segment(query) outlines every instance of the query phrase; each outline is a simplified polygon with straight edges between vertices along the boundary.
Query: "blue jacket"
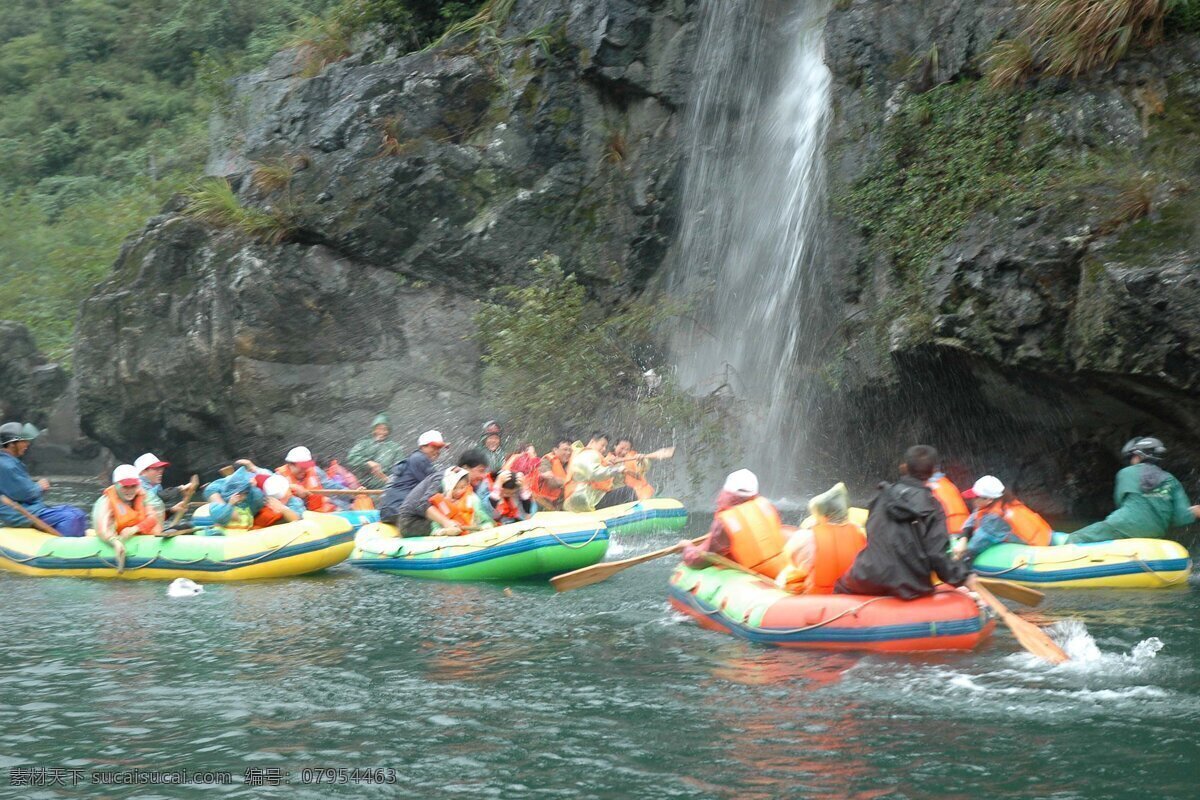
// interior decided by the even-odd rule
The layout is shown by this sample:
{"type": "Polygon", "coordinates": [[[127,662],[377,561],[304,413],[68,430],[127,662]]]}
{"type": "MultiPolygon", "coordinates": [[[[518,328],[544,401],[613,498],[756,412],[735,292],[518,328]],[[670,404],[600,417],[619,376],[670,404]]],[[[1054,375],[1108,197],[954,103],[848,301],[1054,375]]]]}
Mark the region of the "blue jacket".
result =
{"type": "MultiPolygon", "coordinates": [[[[47,508],[43,500],[43,492],[40,486],[32,480],[24,464],[17,458],[6,451],[0,451],[0,493],[22,505],[31,513],[37,515],[47,508]]],[[[0,527],[30,527],[29,521],[17,511],[0,503],[0,527]]]]}
{"type": "MultiPolygon", "coordinates": [[[[225,501],[240,493],[245,493],[246,498],[238,507],[248,509],[252,516],[257,514],[265,504],[265,495],[255,486],[250,474],[244,467],[240,468],[228,476],[214,481],[205,487],[205,498],[215,492],[220,494],[225,501]]],[[[210,505],[209,512],[211,523],[218,526],[227,524],[233,516],[235,507],[227,502],[210,505]]]]}
{"type": "Polygon", "coordinates": [[[413,488],[437,470],[434,464],[422,451],[417,450],[395,465],[387,485],[378,505],[383,519],[395,517],[401,505],[413,488]]]}
{"type": "Polygon", "coordinates": [[[1010,524],[1002,515],[995,513],[989,513],[980,517],[979,511],[973,511],[964,524],[963,535],[969,536],[967,547],[967,552],[972,559],[994,545],[1008,542],[1025,544],[1014,532],[1010,524]]]}

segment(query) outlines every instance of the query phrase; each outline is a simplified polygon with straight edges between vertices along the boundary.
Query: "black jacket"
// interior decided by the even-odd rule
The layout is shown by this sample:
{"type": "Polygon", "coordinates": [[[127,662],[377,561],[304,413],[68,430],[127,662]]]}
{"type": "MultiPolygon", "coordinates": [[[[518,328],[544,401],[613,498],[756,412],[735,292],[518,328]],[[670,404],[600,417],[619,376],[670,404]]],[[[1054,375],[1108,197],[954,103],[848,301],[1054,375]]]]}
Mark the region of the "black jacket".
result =
{"type": "Polygon", "coordinates": [[[969,575],[968,569],[948,554],[948,538],[944,509],[923,482],[906,476],[893,484],[881,484],[879,493],[871,504],[866,525],[867,544],[835,588],[836,592],[869,595],[891,595],[905,599],[911,599],[932,593],[931,573],[936,572],[942,581],[955,586],[963,584],[969,575]]]}

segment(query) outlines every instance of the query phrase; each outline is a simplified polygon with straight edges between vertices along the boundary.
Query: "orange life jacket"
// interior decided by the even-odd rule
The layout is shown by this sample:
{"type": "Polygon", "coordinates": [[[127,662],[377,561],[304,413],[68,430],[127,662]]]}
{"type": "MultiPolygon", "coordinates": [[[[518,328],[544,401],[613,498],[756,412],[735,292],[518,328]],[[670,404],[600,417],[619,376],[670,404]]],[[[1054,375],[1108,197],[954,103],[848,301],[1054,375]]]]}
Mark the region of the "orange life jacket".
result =
{"type": "MultiPolygon", "coordinates": [[[[631,461],[626,465],[624,478],[626,486],[633,489],[636,496],[640,501],[654,497],[654,488],[646,479],[644,475],[640,470],[640,464],[636,461],[631,461]]],[[[631,451],[625,457],[637,459],[640,454],[631,451]]]]}
{"type": "MultiPolygon", "coordinates": [[[[300,487],[309,491],[324,489],[315,468],[309,468],[303,480],[298,480],[291,465],[287,464],[278,468],[275,472],[288,478],[294,487],[300,487]]],[[[326,513],[330,513],[337,510],[336,506],[328,497],[318,494],[309,494],[305,501],[306,508],[311,511],[326,513]]]]}
{"type": "Polygon", "coordinates": [[[152,534],[159,525],[158,520],[152,509],[148,508],[145,502],[145,492],[140,488],[131,505],[125,502],[118,494],[114,486],[109,486],[104,491],[117,533],[128,527],[136,527],[143,534],[152,534]]]}
{"type": "Polygon", "coordinates": [[[943,475],[928,480],[927,485],[944,509],[948,533],[952,536],[960,534],[964,524],[970,513],[958,489],[950,480],[943,475]]]}
{"type": "Polygon", "coordinates": [[[282,513],[274,509],[269,505],[264,505],[263,507],[254,518],[253,527],[257,529],[271,526],[277,523],[282,517],[282,513]]]}
{"type": "Polygon", "coordinates": [[[460,499],[456,501],[441,493],[435,494],[430,500],[430,504],[453,521],[464,528],[472,527],[475,517],[474,508],[471,502],[472,490],[468,490],[460,499]]]}
{"type": "Polygon", "coordinates": [[[759,496],[720,512],[716,515],[728,534],[731,547],[731,558],[740,564],[774,579],[787,564],[783,549],[786,541],[778,512],[768,500],[759,496]]]}
{"type": "Polygon", "coordinates": [[[859,553],[866,545],[866,534],[858,527],[849,523],[838,524],[823,522],[815,525],[812,530],[814,541],[814,553],[813,564],[809,574],[806,594],[832,594],[835,583],[847,572],[859,553]]]}
{"type": "Polygon", "coordinates": [[[1018,500],[1014,499],[1004,504],[998,509],[992,504],[980,510],[980,516],[988,514],[998,514],[1009,523],[1014,534],[1027,544],[1035,546],[1049,546],[1054,531],[1050,524],[1040,515],[1018,500]]]}
{"type": "Polygon", "coordinates": [[[499,524],[501,520],[507,520],[516,521],[521,518],[522,509],[520,503],[513,499],[509,498],[501,497],[494,507],[494,512],[493,517],[499,524]]]}
{"type": "Polygon", "coordinates": [[[530,481],[530,489],[541,505],[559,505],[564,493],[564,488],[567,482],[567,472],[559,459],[550,452],[542,458],[549,460],[553,476],[563,484],[558,488],[553,488],[547,485],[540,469],[534,472],[530,481]],[[543,499],[547,503],[541,503],[543,499]]]}

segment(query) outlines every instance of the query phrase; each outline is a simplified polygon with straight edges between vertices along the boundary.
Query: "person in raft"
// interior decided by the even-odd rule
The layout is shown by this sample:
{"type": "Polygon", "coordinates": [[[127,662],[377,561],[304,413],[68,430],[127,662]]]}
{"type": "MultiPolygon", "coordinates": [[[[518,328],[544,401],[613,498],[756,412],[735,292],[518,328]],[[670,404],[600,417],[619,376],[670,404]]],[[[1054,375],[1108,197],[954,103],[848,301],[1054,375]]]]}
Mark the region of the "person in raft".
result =
{"type": "Polygon", "coordinates": [[[564,510],[574,512],[589,512],[634,501],[636,497],[632,489],[623,485],[615,488],[616,479],[624,477],[624,465],[605,466],[608,435],[598,432],[591,434],[587,445],[572,456],[567,471],[568,480],[565,490],[564,510]]]}
{"type": "MultiPolygon", "coordinates": [[[[433,497],[445,491],[443,484],[446,474],[443,470],[428,476],[411,491],[393,515],[385,516],[381,509],[381,522],[393,525],[398,528],[401,535],[408,538],[431,535],[434,523],[445,525],[445,520],[439,518],[440,510],[434,507],[433,497]]],[[[460,454],[456,466],[466,472],[470,487],[486,483],[488,465],[485,455],[478,449],[471,449],[460,454]]],[[[472,493],[478,498],[477,492],[472,493]]]]}
{"type": "Polygon", "coordinates": [[[833,488],[811,499],[807,507],[814,523],[810,529],[801,529],[788,538],[783,550],[786,564],[776,577],[776,585],[792,594],[832,594],[837,581],[844,575],[866,544],[865,533],[858,527],[848,521],[849,499],[845,484],[839,482],[833,488]]]}
{"type": "Polygon", "coordinates": [[[488,462],[488,473],[494,476],[503,468],[507,455],[503,450],[502,429],[496,420],[489,420],[484,424],[480,444],[488,462]]]}
{"type": "Polygon", "coordinates": [[[193,512],[192,523],[197,528],[211,529],[210,533],[200,533],[196,535],[222,535],[221,529],[232,529],[247,530],[254,527],[254,520],[267,504],[265,493],[256,485],[254,468],[243,465],[227,476],[218,479],[205,486],[204,495],[208,503],[207,509],[202,507],[193,512]]]}
{"type": "MultiPolygon", "coordinates": [[[[522,443],[517,451],[511,454],[505,461],[502,469],[514,473],[519,473],[523,476],[531,476],[540,470],[541,460],[533,443],[522,443]]],[[[526,479],[525,483],[530,482],[526,479]]]]}
{"type": "Polygon", "coordinates": [[[946,476],[939,467],[926,483],[945,512],[947,532],[952,537],[959,535],[970,513],[964,498],[957,487],[946,476]]]}
{"type": "MultiPolygon", "coordinates": [[[[39,433],[34,426],[15,422],[0,424],[0,494],[24,508],[26,512],[40,519],[66,537],[81,537],[87,534],[87,516],[81,509],[68,505],[47,505],[43,499],[46,492],[50,490],[50,483],[45,479],[33,480],[21,460],[39,433]]],[[[19,528],[33,527],[31,521],[16,509],[0,503],[0,527],[19,528]]]]}
{"type": "Polygon", "coordinates": [[[563,502],[567,481],[567,470],[572,454],[572,444],[570,439],[564,438],[558,441],[552,450],[541,458],[537,471],[529,474],[529,487],[539,508],[549,510],[562,510],[563,502]]]}
{"type": "Polygon", "coordinates": [[[708,554],[713,553],[730,559],[773,580],[788,565],[783,552],[786,541],[778,511],[768,500],[759,494],[759,483],[756,475],[748,469],[740,469],[729,474],[716,500],[715,513],[708,535],[698,546],[683,539],[683,562],[691,568],[701,569],[709,565],[708,554]]]}
{"type": "Polygon", "coordinates": [[[973,509],[962,528],[960,536],[953,538],[952,552],[969,564],[983,551],[997,544],[1012,543],[1040,546],[1050,546],[1054,531],[1050,524],[1038,514],[1020,501],[995,476],[985,475],[977,480],[972,488],[963,493],[963,498],[970,501],[973,509]]]}
{"type": "Polygon", "coordinates": [[[92,525],[98,538],[112,546],[116,555],[118,573],[124,570],[126,550],[125,542],[137,535],[162,535],[162,520],[155,508],[149,501],[149,494],[141,483],[140,471],[135,465],[121,464],[112,472],[112,483],[95,502],[92,509],[92,525]]]}
{"type": "Polygon", "coordinates": [[[478,496],[472,487],[469,470],[456,466],[447,469],[443,475],[440,491],[432,496],[426,513],[431,522],[432,536],[454,536],[461,535],[491,526],[491,520],[483,510],[478,496]]]}
{"type": "Polygon", "coordinates": [[[633,491],[636,499],[643,500],[653,497],[655,492],[654,488],[646,479],[646,475],[651,463],[649,459],[641,458],[639,453],[633,449],[632,440],[628,437],[619,437],[614,447],[610,460],[613,464],[622,466],[624,470],[624,484],[633,491]]]}
{"type": "Polygon", "coordinates": [[[298,446],[291,449],[285,456],[285,464],[274,471],[290,480],[292,493],[304,501],[307,510],[324,513],[330,513],[338,510],[338,505],[329,497],[318,492],[323,489],[339,489],[343,487],[329,480],[326,474],[317,465],[309,449],[303,446],[298,446]]]}
{"type": "Polygon", "coordinates": [[[176,487],[164,487],[162,483],[164,470],[170,464],[151,453],[144,453],[133,462],[133,466],[138,469],[140,483],[146,494],[146,502],[154,509],[161,519],[165,520],[167,515],[179,512],[183,508],[182,497],[189,487],[195,489],[199,479],[193,478],[193,483],[176,487]],[[170,508],[166,506],[167,501],[174,503],[170,508]]]}
{"type": "Polygon", "coordinates": [[[397,442],[390,439],[390,423],[387,415],[381,413],[373,419],[370,437],[357,442],[349,452],[346,458],[346,467],[358,477],[363,488],[372,489],[383,489],[388,481],[388,474],[385,470],[398,462],[403,456],[403,447],[397,442]]]}
{"type": "Polygon", "coordinates": [[[927,445],[915,445],[906,451],[900,479],[893,484],[881,483],[879,493],[870,505],[866,527],[867,543],[850,568],[836,583],[834,592],[864,595],[888,595],[906,599],[913,599],[931,594],[934,590],[931,578],[933,572],[947,585],[975,587],[975,580],[966,565],[950,556],[945,512],[927,484],[939,460],[937,450],[927,445]]]}
{"type": "Polygon", "coordinates": [[[397,514],[400,506],[416,486],[438,470],[434,463],[446,445],[440,431],[430,430],[419,435],[417,450],[395,464],[388,482],[378,504],[382,519],[394,518],[397,514]]]}
{"type": "Polygon", "coordinates": [[[536,512],[537,507],[532,498],[532,494],[524,485],[524,476],[520,473],[515,473],[508,470],[501,470],[498,474],[492,489],[487,498],[487,509],[496,524],[503,525],[527,519],[536,512]]]}
{"type": "Polygon", "coordinates": [[[1113,501],[1117,507],[1105,520],[1094,523],[1070,534],[1066,542],[1072,544],[1105,541],[1123,538],[1166,538],[1172,526],[1185,526],[1200,519],[1200,505],[1190,505],[1185,491],[1177,479],[1158,465],[1167,452],[1164,444],[1155,437],[1137,437],[1127,442],[1122,449],[1122,458],[1129,464],[1117,472],[1113,501]]]}

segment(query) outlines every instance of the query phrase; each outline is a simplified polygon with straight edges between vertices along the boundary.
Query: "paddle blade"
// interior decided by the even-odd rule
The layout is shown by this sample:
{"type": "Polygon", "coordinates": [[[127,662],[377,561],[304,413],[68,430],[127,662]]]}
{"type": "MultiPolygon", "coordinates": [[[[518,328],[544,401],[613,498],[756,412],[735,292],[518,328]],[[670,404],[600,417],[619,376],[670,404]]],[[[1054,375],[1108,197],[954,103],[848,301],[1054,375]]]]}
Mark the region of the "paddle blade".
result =
{"type": "MultiPolygon", "coordinates": [[[[679,552],[683,549],[685,543],[677,543],[674,545],[627,559],[597,564],[553,577],[550,582],[558,592],[564,592],[601,582],[614,575],[632,566],[679,552]]],[[[692,540],[693,544],[699,544],[708,537],[705,535],[692,540]]]]}
{"type": "Polygon", "coordinates": [[[1052,664],[1060,664],[1069,660],[1069,656],[1040,629],[1035,625],[1015,615],[985,588],[977,583],[975,591],[999,616],[1025,650],[1052,664]]]}
{"type": "Polygon", "coordinates": [[[1036,607],[1044,601],[1045,595],[1038,590],[1008,581],[978,576],[977,581],[997,596],[1017,602],[1030,607],[1036,607]]]}

